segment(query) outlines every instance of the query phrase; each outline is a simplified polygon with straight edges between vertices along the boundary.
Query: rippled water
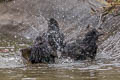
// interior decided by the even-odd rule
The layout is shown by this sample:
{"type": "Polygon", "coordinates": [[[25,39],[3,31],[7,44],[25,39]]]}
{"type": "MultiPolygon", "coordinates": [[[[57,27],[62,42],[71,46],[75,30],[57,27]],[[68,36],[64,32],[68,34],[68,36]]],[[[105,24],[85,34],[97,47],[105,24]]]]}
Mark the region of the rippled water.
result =
{"type": "Polygon", "coordinates": [[[16,68],[0,69],[0,79],[3,80],[1,79],[6,80],[120,80],[120,68],[116,67],[109,66],[98,69],[91,69],[87,68],[89,69],[75,68],[77,69],[73,68],[75,69],[69,68],[62,68],[50,67],[47,65],[28,65],[30,66],[20,68],[16,68]]]}
{"type": "Polygon", "coordinates": [[[7,36],[8,35],[1,35],[0,38],[1,39],[0,42],[1,42],[0,45],[0,80],[120,80],[120,66],[119,62],[114,61],[105,59],[95,59],[97,60],[92,62],[90,61],[83,61],[73,62],[71,59],[71,61],[68,59],[64,60],[63,59],[64,63],[54,64],[37,64],[31,65],[33,64],[27,64],[29,65],[23,64],[23,63],[19,50],[19,49],[23,47],[28,46],[26,42],[22,41],[22,38],[18,39],[17,40],[17,36],[12,36],[12,38],[7,36]]]}

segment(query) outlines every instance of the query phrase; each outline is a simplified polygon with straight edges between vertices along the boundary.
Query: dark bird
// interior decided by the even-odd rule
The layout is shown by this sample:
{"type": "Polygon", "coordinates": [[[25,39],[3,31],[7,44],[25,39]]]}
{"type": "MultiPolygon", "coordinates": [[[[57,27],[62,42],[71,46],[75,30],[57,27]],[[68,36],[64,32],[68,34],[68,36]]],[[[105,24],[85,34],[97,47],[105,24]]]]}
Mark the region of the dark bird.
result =
{"type": "Polygon", "coordinates": [[[33,63],[31,64],[38,63],[55,63],[55,59],[57,56],[57,54],[50,48],[49,47],[48,43],[44,41],[44,39],[40,36],[38,36],[35,41],[33,45],[28,48],[23,49],[21,50],[22,54],[23,57],[27,60],[29,60],[27,61],[33,63]]]}
{"type": "Polygon", "coordinates": [[[57,57],[57,55],[49,46],[47,42],[45,42],[45,40],[40,36],[39,35],[36,39],[35,43],[31,48],[31,52],[29,60],[33,63],[55,63],[55,57],[57,57]]]}
{"type": "Polygon", "coordinates": [[[79,40],[79,39],[72,43],[66,45],[66,48],[65,46],[64,51],[62,55],[64,57],[70,57],[75,60],[86,60],[88,58],[93,59],[91,60],[95,59],[95,58],[97,51],[98,46],[97,43],[99,36],[103,34],[100,34],[96,29],[92,29],[92,30],[85,34],[85,38],[83,40],[79,40]]]}
{"type": "Polygon", "coordinates": [[[64,45],[63,40],[64,42],[64,34],[60,31],[58,22],[53,18],[50,18],[48,22],[48,29],[47,33],[46,33],[43,35],[46,39],[49,44],[54,51],[58,51],[57,50],[61,51],[64,45]]]}
{"type": "Polygon", "coordinates": [[[41,37],[40,35],[38,36],[37,37],[34,42],[33,45],[28,48],[24,49],[21,50],[22,54],[23,57],[32,63],[55,63],[55,58],[56,58],[58,57],[57,52],[57,50],[62,51],[63,45],[64,37],[63,33],[60,32],[58,23],[54,18],[50,18],[50,20],[48,22],[48,29],[47,33],[44,33],[41,37]]]}

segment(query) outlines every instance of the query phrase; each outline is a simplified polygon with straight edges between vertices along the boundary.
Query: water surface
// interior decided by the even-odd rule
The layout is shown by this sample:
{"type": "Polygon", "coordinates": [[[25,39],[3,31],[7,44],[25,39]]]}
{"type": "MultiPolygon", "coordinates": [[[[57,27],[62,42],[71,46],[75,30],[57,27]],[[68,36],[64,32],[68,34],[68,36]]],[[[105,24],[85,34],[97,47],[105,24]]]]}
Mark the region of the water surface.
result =
{"type": "Polygon", "coordinates": [[[1,35],[0,42],[0,80],[120,80],[120,63],[115,61],[104,59],[97,59],[94,61],[93,62],[89,61],[81,61],[75,62],[68,59],[64,60],[63,59],[64,63],[54,64],[37,64],[31,65],[33,64],[27,64],[27,65],[23,63],[22,58],[20,54],[19,49],[23,48],[24,47],[29,46],[27,45],[31,43],[26,43],[25,41],[21,41],[24,39],[20,38],[17,38],[17,36],[12,36],[12,38],[5,35],[1,35]]]}

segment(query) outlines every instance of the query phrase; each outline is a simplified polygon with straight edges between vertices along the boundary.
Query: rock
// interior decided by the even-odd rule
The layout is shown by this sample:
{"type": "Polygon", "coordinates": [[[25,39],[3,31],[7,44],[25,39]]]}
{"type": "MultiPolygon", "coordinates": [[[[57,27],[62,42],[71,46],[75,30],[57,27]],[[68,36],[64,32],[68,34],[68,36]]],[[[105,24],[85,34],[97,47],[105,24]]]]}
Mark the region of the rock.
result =
{"type": "Polygon", "coordinates": [[[23,58],[24,63],[32,63],[29,61],[29,57],[31,53],[31,48],[23,48],[25,49],[21,49],[20,51],[22,55],[21,55],[23,58]]]}
{"type": "Polygon", "coordinates": [[[98,23],[98,19],[99,19],[98,15],[90,13],[92,12],[92,9],[97,10],[102,7],[107,6],[101,3],[96,0],[90,0],[86,1],[80,0],[76,0],[72,1],[72,0],[67,1],[59,0],[51,0],[53,1],[47,0],[30,0],[32,1],[26,0],[13,0],[5,5],[1,5],[0,10],[1,10],[0,14],[3,16],[0,16],[0,27],[3,29],[0,29],[1,32],[4,28],[8,33],[10,32],[10,34],[16,34],[21,35],[25,37],[30,37],[31,39],[35,39],[35,37],[39,35],[39,31],[41,34],[47,31],[47,22],[48,18],[52,17],[56,19],[60,22],[59,23],[61,29],[65,34],[66,38],[65,40],[67,41],[73,39],[83,33],[77,34],[79,31],[84,32],[83,29],[84,26],[85,28],[88,24],[92,24],[95,27],[98,23]],[[13,29],[14,26],[14,30],[11,31],[5,26],[2,26],[3,21],[5,22],[9,21],[13,23],[7,24],[9,23],[4,24],[9,26],[9,28],[13,29]],[[16,26],[13,25],[16,24],[16,26]],[[69,30],[69,34],[68,32],[69,30]],[[75,30],[77,31],[74,31],[75,30]]]}

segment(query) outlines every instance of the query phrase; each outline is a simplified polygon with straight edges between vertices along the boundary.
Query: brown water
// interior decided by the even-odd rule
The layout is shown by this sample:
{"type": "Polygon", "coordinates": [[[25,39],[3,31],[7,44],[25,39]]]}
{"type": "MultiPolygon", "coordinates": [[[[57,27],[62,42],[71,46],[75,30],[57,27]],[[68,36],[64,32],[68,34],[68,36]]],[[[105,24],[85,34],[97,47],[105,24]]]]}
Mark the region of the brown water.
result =
{"type": "Polygon", "coordinates": [[[34,65],[30,66],[21,68],[18,68],[0,69],[0,80],[120,80],[120,68],[112,67],[108,66],[110,67],[99,69],[82,69],[84,70],[80,69],[67,69],[61,68],[49,67],[46,65],[34,65]]]}
{"type": "Polygon", "coordinates": [[[70,59],[63,60],[64,62],[57,64],[39,64],[29,65],[23,64],[22,58],[21,58],[19,50],[21,48],[27,46],[28,43],[25,43],[22,38],[18,39],[17,40],[17,36],[11,37],[13,38],[6,36],[8,37],[4,37],[7,35],[2,36],[1,34],[0,39],[0,50],[2,50],[0,53],[0,80],[120,80],[120,62],[110,61],[106,59],[97,59],[97,60],[93,62],[87,61],[82,62],[80,61],[76,62],[68,60],[70,59]],[[6,49],[8,50],[5,50],[6,49]],[[4,52],[5,51],[7,52],[4,52]]]}

